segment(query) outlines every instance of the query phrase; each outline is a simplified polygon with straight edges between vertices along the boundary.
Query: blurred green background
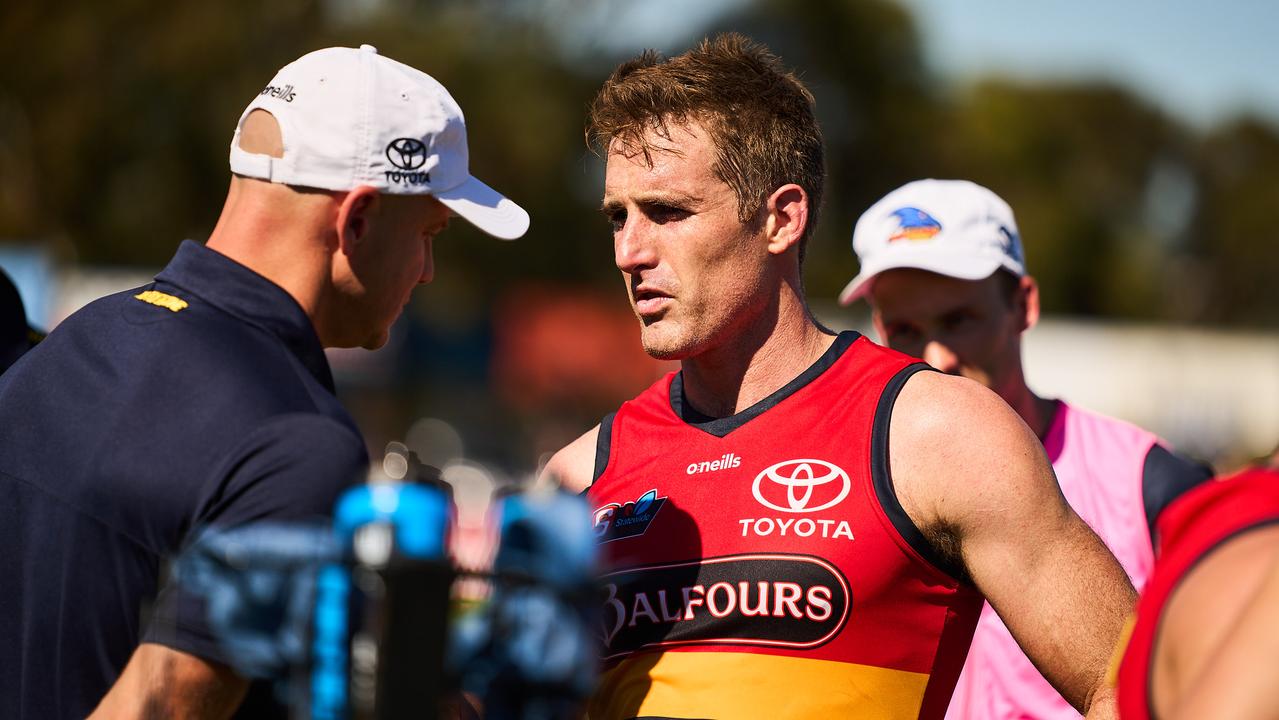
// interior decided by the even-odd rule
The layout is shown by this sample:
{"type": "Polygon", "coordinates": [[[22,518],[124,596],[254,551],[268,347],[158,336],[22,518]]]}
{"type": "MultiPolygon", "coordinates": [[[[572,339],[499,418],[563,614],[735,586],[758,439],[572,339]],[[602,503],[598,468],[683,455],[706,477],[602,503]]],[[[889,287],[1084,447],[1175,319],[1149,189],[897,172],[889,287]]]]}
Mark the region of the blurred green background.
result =
{"type": "MultiPolygon", "coordinates": [[[[204,239],[219,213],[227,182],[227,145],[240,111],[282,64],[320,46],[375,44],[383,54],[421,68],[447,85],[467,115],[473,173],[527,207],[534,221],[524,240],[500,244],[457,222],[437,245],[438,280],[419,290],[390,347],[370,356],[334,355],[342,392],[378,453],[385,442],[413,435],[437,462],[453,454],[479,459],[507,478],[524,477],[541,455],[579,434],[665,369],[642,356],[613,263],[608,227],[597,211],[603,168],[582,141],[584,108],[610,68],[639,49],[625,40],[635,3],[361,0],[192,3],[68,0],[53,7],[22,1],[5,3],[0,18],[0,241],[38,248],[56,268],[160,268],[182,238],[204,239]],[[419,420],[439,418],[458,435],[442,439],[419,420]]],[[[805,277],[808,294],[838,324],[865,321],[828,308],[856,267],[847,242],[857,215],[883,193],[917,177],[965,177],[991,187],[1014,207],[1047,315],[1100,321],[1224,329],[1273,339],[1279,328],[1279,133],[1274,118],[1238,116],[1192,125],[1118,83],[1093,79],[1013,80],[999,74],[956,85],[928,65],[917,16],[890,0],[747,0],[701,4],[671,16],[660,49],[677,53],[704,34],[733,28],[768,44],[811,85],[827,142],[829,181],[821,224],[810,247],[805,277]]],[[[1214,438],[1205,453],[1253,452],[1214,438]]],[[[1105,358],[1079,372],[1104,372],[1105,358]]]]}

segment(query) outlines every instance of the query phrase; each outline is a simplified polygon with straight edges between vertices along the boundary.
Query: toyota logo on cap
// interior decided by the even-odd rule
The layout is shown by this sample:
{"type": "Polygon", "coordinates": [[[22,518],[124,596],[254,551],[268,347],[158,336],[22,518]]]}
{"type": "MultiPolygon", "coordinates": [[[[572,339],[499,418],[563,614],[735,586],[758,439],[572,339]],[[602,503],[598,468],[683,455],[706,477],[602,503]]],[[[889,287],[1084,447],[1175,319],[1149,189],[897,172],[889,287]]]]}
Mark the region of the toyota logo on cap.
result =
{"type": "Polygon", "coordinates": [[[760,472],[754,480],[752,491],[755,498],[761,505],[780,512],[795,513],[809,513],[829,509],[844,500],[851,490],[851,480],[843,469],[826,461],[814,459],[795,459],[777,463],[760,472]]]}
{"type": "Polygon", "coordinates": [[[420,139],[404,137],[393,140],[386,148],[386,156],[393,166],[405,171],[416,170],[425,164],[427,157],[426,146],[420,139]]]}

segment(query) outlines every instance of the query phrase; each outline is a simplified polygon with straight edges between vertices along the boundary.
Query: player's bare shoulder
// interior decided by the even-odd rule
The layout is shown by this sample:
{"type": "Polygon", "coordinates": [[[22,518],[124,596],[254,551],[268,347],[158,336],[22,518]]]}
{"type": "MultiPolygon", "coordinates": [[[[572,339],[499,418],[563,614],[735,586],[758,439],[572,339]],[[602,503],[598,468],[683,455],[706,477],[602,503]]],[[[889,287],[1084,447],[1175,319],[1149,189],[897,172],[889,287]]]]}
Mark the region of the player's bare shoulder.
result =
{"type": "Polygon", "coordinates": [[[597,425],[554,454],[543,470],[538,480],[539,484],[544,483],[552,483],[572,492],[580,492],[586,489],[593,481],[595,459],[600,426],[597,425]]]}
{"type": "Polygon", "coordinates": [[[896,492],[908,514],[922,527],[933,525],[954,525],[967,511],[1002,507],[1027,479],[1051,478],[1050,466],[1036,437],[1017,414],[998,395],[973,380],[934,372],[919,372],[904,385],[892,411],[889,435],[890,471],[896,492]]]}

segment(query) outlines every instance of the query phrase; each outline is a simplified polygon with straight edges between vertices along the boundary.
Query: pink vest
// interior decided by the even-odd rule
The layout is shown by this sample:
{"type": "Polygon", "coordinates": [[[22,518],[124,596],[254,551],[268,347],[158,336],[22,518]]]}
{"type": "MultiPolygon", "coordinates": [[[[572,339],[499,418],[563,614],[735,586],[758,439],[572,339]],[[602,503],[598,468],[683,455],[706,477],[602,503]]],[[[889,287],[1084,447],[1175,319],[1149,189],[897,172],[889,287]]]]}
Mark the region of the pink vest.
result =
{"type": "MultiPolygon", "coordinates": [[[[1143,502],[1143,465],[1157,436],[1130,424],[1061,403],[1044,443],[1066,501],[1112,551],[1139,592],[1147,582],[1154,560],[1143,502]]],[[[982,612],[972,645],[946,716],[947,720],[1003,720],[1079,718],[1079,714],[1056,692],[1027,659],[999,618],[987,603],[982,612]]]]}

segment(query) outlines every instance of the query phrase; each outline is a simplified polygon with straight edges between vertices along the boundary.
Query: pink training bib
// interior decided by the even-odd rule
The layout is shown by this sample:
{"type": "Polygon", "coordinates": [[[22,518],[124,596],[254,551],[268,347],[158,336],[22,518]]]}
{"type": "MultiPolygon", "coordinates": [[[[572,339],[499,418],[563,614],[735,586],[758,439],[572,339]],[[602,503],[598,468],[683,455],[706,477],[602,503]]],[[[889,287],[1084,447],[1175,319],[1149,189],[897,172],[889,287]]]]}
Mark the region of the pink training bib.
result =
{"type": "MultiPolygon", "coordinates": [[[[1128,423],[1075,408],[1061,402],[1044,444],[1064,496],[1076,513],[1096,532],[1114,554],[1139,592],[1145,584],[1153,567],[1153,551],[1143,503],[1143,466],[1157,436],[1128,423]]],[[[1026,657],[988,603],[983,608],[973,642],[946,716],[947,720],[1006,720],[1076,718],[1081,717],[1045,680],[1026,657]]]]}

